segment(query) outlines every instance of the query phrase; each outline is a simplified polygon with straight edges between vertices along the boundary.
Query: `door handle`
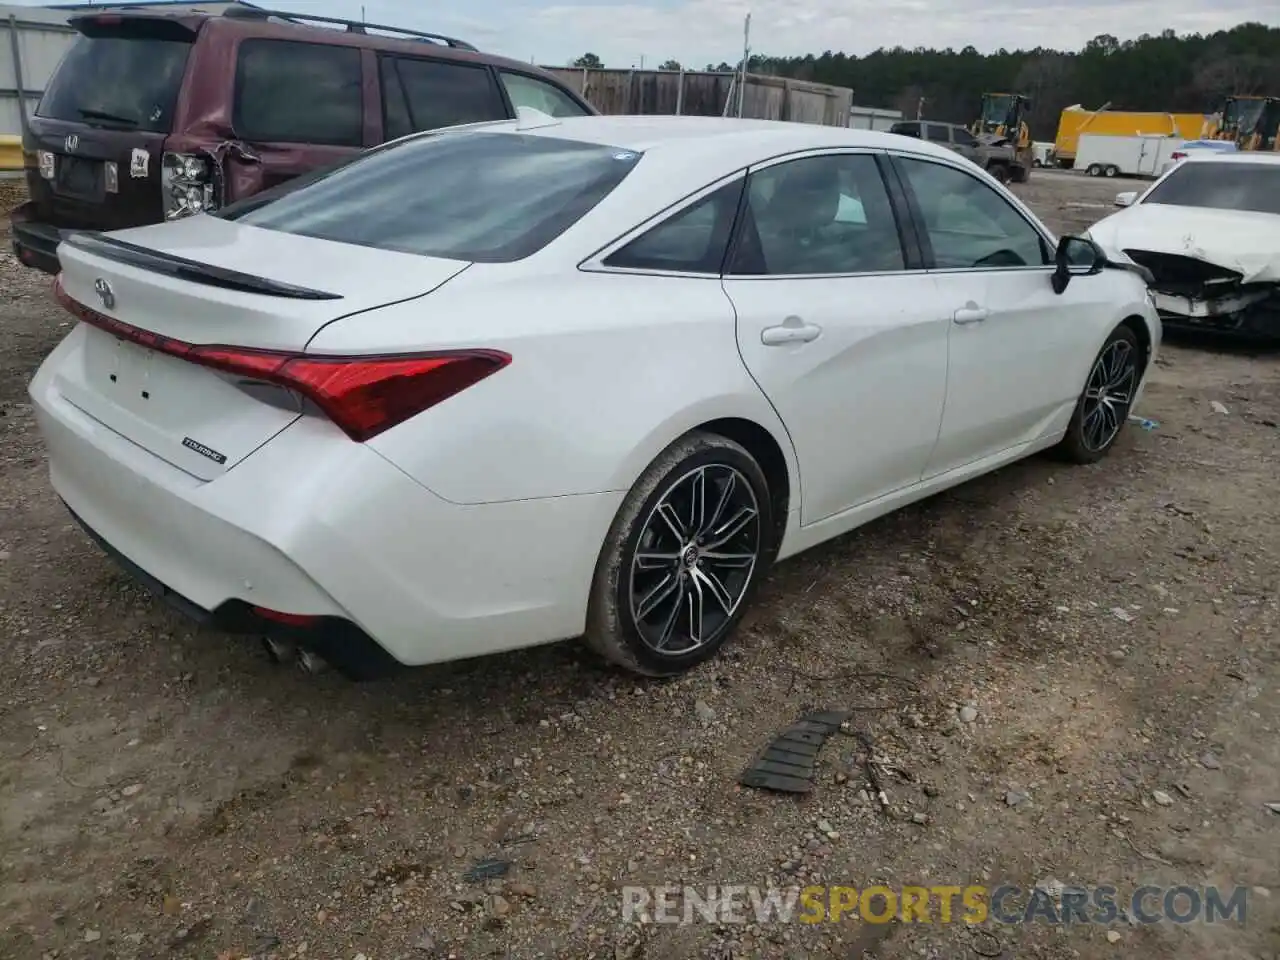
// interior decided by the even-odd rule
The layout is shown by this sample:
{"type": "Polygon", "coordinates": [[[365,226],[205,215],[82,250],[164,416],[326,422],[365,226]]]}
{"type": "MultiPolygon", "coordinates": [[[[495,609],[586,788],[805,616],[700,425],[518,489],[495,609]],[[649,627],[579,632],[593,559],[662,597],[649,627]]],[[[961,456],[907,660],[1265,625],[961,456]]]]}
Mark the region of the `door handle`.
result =
{"type": "Polygon", "coordinates": [[[970,324],[983,321],[989,317],[989,309],[971,304],[955,311],[953,318],[954,322],[958,324],[970,324]]]}
{"type": "Polygon", "coordinates": [[[764,328],[761,333],[761,343],[769,346],[811,342],[821,334],[821,328],[817,325],[805,323],[799,316],[788,316],[782,324],[764,328]]]}

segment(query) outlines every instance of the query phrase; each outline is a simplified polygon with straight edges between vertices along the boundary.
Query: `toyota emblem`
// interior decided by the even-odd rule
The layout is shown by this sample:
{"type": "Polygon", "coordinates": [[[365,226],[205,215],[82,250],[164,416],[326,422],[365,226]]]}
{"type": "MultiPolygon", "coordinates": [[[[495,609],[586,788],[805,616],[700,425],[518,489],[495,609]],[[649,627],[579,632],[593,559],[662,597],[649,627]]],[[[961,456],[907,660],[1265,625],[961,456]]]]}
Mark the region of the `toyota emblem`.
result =
{"type": "Polygon", "coordinates": [[[116,298],[111,284],[105,278],[99,278],[95,280],[94,288],[100,299],[105,309],[111,309],[115,306],[116,298]]]}
{"type": "Polygon", "coordinates": [[[64,144],[66,152],[73,153],[78,149],[79,143],[78,135],[72,134],[66,137],[64,144]]]}

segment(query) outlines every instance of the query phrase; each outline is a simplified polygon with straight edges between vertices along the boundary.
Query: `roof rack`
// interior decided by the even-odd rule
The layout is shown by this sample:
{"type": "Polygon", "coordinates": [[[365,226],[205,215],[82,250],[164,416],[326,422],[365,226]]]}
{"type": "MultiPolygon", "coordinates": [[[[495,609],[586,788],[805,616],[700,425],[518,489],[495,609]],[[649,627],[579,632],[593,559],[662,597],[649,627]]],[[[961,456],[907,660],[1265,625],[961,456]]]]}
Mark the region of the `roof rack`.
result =
{"type": "Polygon", "coordinates": [[[471,44],[461,40],[443,35],[418,31],[397,27],[331,17],[280,11],[246,6],[229,7],[221,14],[226,18],[261,20],[276,18],[291,22],[302,23],[316,22],[345,26],[348,33],[366,34],[371,30],[379,30],[421,40],[425,40],[457,49],[478,52],[477,48],[471,44]]]}

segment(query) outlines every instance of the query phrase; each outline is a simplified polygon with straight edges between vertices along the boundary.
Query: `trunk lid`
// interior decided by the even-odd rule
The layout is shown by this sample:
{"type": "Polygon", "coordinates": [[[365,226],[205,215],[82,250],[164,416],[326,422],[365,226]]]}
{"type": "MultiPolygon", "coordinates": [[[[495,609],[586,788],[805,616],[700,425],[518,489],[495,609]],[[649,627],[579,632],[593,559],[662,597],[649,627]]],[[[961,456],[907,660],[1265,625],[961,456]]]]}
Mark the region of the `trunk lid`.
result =
{"type": "MultiPolygon", "coordinates": [[[[468,267],[469,263],[385,251],[282,233],[202,215],[169,224],[100,235],[71,235],[59,248],[62,290],[69,299],[96,314],[157,336],[190,344],[216,344],[298,354],[321,328],[334,320],[431,291],[468,267]]],[[[144,346],[85,323],[78,353],[58,370],[55,383],[64,397],[88,415],[174,466],[208,481],[229,469],[302,415],[301,399],[283,387],[221,373],[144,346]]]]}
{"type": "Polygon", "coordinates": [[[162,219],[161,167],[166,137],[171,131],[188,60],[201,20],[115,14],[73,18],[72,23],[79,33],[51,78],[30,123],[26,150],[52,155],[53,170],[30,177],[42,218],[55,226],[111,229],[157,222],[162,219]]]}

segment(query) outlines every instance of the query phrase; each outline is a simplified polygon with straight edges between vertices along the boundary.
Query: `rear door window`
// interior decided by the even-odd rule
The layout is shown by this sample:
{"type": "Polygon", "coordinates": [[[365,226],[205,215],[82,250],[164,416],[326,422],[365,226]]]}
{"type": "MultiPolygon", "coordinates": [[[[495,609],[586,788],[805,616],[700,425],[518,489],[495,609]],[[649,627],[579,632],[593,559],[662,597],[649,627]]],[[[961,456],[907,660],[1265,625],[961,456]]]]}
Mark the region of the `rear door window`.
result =
{"type": "Polygon", "coordinates": [[[869,154],[842,154],[807,157],[776,164],[752,173],[748,181],[746,214],[729,273],[738,276],[789,276],[896,272],[905,269],[905,258],[889,195],[875,158],[869,154]]]}
{"type": "Polygon", "coordinates": [[[950,144],[950,129],[944,125],[938,124],[927,124],[927,137],[929,141],[945,144],[950,144]]]}
{"type": "Polygon", "coordinates": [[[387,138],[391,139],[413,132],[431,130],[454,125],[507,119],[508,115],[492,72],[486,66],[402,57],[381,57],[381,69],[387,138]]]}
{"type": "Polygon", "coordinates": [[[247,140],[346,146],[363,145],[362,80],[361,51],[354,47],[292,41],[253,39],[240,43],[234,123],[237,134],[247,140]]]}
{"type": "Polygon", "coordinates": [[[184,39],[177,30],[148,29],[142,24],[130,32],[77,37],[50,81],[36,112],[39,117],[104,127],[152,132],[170,132],[173,122],[173,115],[192,45],[189,32],[184,39]]]}
{"type": "Polygon", "coordinates": [[[563,91],[549,83],[525,75],[503,72],[501,76],[506,92],[514,108],[527,107],[557,118],[564,117],[589,115],[589,111],[563,91]]]}

